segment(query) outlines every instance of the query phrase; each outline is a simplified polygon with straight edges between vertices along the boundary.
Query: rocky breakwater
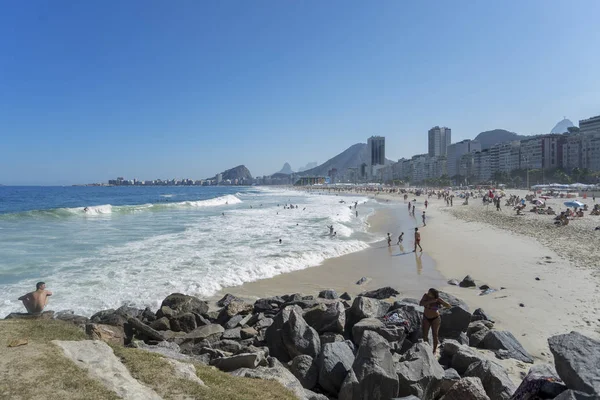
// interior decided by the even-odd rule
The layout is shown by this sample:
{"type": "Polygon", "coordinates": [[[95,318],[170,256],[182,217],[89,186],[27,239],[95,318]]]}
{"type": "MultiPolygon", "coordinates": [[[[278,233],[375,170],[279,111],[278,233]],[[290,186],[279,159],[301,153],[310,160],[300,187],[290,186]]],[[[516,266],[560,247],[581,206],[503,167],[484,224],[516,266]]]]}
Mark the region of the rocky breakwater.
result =
{"type": "Polygon", "coordinates": [[[416,299],[403,298],[393,288],[383,288],[351,298],[345,293],[341,299],[333,290],[323,291],[316,296],[293,294],[259,299],[252,304],[228,294],[217,303],[218,310],[209,312],[209,304],[192,296],[175,293],[168,296],[156,312],[128,307],[98,312],[89,319],[59,312],[55,317],[78,324],[93,338],[156,352],[170,358],[191,360],[209,365],[237,376],[276,380],[289,389],[300,399],[381,400],[396,399],[453,400],[600,399],[600,343],[574,332],[549,338],[549,346],[555,358],[555,365],[533,365],[518,388],[496,359],[511,358],[531,364],[533,360],[510,332],[496,330],[486,313],[478,308],[473,314],[461,300],[445,293],[440,294],[453,307],[443,311],[440,333],[442,341],[439,354],[433,354],[431,346],[423,341],[421,325],[423,310],[416,299]]]}

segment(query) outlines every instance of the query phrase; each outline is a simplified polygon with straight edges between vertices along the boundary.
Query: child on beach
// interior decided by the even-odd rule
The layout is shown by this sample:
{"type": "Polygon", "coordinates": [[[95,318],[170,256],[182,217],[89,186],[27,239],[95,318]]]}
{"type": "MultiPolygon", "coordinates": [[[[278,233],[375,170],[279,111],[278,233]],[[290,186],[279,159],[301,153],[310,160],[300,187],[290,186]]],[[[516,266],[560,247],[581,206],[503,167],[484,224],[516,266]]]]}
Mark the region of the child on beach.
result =
{"type": "Polygon", "coordinates": [[[403,238],[404,232],[402,232],[399,237],[398,240],[397,244],[400,244],[403,240],[403,238]]]}
{"type": "Polygon", "coordinates": [[[387,239],[388,247],[392,246],[391,245],[391,241],[392,241],[390,234],[391,233],[387,233],[387,239]]]}

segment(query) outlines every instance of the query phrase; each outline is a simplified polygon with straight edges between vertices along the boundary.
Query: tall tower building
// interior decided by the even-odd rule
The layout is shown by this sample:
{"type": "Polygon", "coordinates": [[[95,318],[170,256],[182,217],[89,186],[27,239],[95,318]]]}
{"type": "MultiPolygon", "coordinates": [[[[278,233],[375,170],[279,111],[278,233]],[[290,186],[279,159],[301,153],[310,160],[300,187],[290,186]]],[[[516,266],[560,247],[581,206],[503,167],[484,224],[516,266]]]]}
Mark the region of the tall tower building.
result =
{"type": "Polygon", "coordinates": [[[428,152],[429,156],[447,156],[447,148],[451,143],[451,128],[435,126],[429,130],[428,135],[428,152]]]}
{"type": "Polygon", "coordinates": [[[381,136],[373,136],[368,139],[368,148],[370,159],[370,166],[381,165],[385,165],[385,137],[381,136]]]}

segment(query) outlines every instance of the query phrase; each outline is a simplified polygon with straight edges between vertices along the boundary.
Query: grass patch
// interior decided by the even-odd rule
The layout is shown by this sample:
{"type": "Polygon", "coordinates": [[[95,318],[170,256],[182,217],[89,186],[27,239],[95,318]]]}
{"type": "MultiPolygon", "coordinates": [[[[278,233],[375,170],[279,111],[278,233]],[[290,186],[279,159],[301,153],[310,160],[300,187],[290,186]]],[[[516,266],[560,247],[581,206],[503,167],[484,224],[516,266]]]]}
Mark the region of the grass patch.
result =
{"type": "Polygon", "coordinates": [[[132,376],[154,389],[158,394],[166,399],[179,399],[183,396],[188,396],[195,399],[212,400],[296,400],[295,396],[280,384],[274,381],[235,377],[208,366],[200,364],[195,364],[197,375],[208,386],[204,387],[187,380],[179,378],[173,375],[173,367],[160,355],[140,350],[113,346],[115,353],[131,372],[132,376]]]}
{"type": "Polygon", "coordinates": [[[73,324],[58,320],[0,320],[0,333],[3,339],[5,335],[12,335],[16,338],[28,338],[30,342],[41,343],[48,343],[53,340],[85,340],[87,338],[84,332],[73,324]]]}

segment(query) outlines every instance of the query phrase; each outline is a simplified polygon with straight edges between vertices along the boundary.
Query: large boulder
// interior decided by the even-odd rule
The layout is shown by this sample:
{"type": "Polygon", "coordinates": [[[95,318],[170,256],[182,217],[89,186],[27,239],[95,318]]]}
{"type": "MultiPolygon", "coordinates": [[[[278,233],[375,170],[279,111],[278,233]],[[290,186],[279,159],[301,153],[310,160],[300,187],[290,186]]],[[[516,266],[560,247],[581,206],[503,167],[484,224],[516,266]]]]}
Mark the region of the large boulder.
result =
{"type": "Polygon", "coordinates": [[[558,376],[554,367],[550,364],[534,364],[529,371],[513,395],[512,399],[518,400],[521,399],[553,399],[563,392],[567,389],[558,376]]]}
{"type": "Polygon", "coordinates": [[[107,310],[103,310],[96,313],[90,317],[90,322],[98,324],[118,326],[123,327],[127,322],[127,318],[121,315],[116,313],[114,309],[109,309],[107,310]]]}
{"type": "Polygon", "coordinates": [[[318,298],[328,299],[333,300],[338,298],[338,296],[335,290],[331,289],[321,291],[318,295],[318,298]]]}
{"type": "Polygon", "coordinates": [[[498,358],[504,359],[509,358],[517,359],[517,360],[528,363],[533,363],[533,359],[530,354],[526,351],[514,336],[508,331],[502,331],[490,330],[479,344],[479,347],[484,349],[493,350],[498,358]]]}
{"type": "Polygon", "coordinates": [[[476,284],[473,278],[469,275],[468,275],[463,278],[463,279],[459,284],[459,286],[464,288],[467,287],[476,287],[476,284]]]}
{"type": "Polygon", "coordinates": [[[341,302],[328,303],[330,304],[321,303],[310,309],[304,310],[304,320],[319,333],[332,332],[339,333],[343,333],[346,321],[345,309],[341,302]]]}
{"type": "Polygon", "coordinates": [[[257,367],[264,359],[264,354],[260,353],[248,353],[244,354],[240,354],[227,357],[216,358],[210,361],[210,365],[214,366],[221,370],[226,372],[230,372],[236,370],[240,368],[248,368],[253,369],[257,367]]]}
{"type": "Polygon", "coordinates": [[[485,337],[490,330],[482,321],[476,321],[470,323],[467,330],[467,334],[469,341],[469,346],[474,347],[478,347],[485,337]]]}
{"type": "Polygon", "coordinates": [[[400,360],[395,367],[398,378],[399,386],[399,396],[405,396],[414,395],[418,397],[427,399],[435,397],[441,382],[444,376],[444,370],[438,362],[429,345],[422,342],[416,344],[401,356],[400,360]]]}
{"type": "Polygon", "coordinates": [[[396,396],[398,392],[398,378],[395,370],[393,358],[390,350],[390,346],[386,340],[378,334],[372,331],[367,331],[363,335],[354,363],[345,380],[338,396],[339,400],[357,400],[361,399],[378,400],[387,400],[396,396]]]}
{"type": "Polygon", "coordinates": [[[464,374],[468,367],[472,364],[485,359],[480,353],[466,345],[463,345],[454,340],[445,339],[440,346],[441,354],[440,363],[443,363],[449,367],[454,368],[460,375],[464,374]]]}
{"type": "Polygon", "coordinates": [[[468,311],[470,310],[470,309],[466,303],[462,300],[446,292],[440,291],[439,292],[439,298],[445,301],[451,305],[452,306],[459,306],[463,308],[468,311]]]}
{"type": "Polygon", "coordinates": [[[173,312],[174,316],[179,314],[190,313],[202,314],[206,313],[209,309],[208,303],[199,299],[195,297],[179,293],[173,293],[166,297],[161,304],[161,308],[166,306],[170,308],[173,312]]]}
{"type": "Polygon", "coordinates": [[[134,329],[137,333],[139,337],[146,339],[158,341],[164,341],[165,337],[159,332],[153,329],[136,318],[130,317],[127,321],[130,327],[134,329]]]}
{"type": "Polygon", "coordinates": [[[185,332],[187,333],[193,331],[197,326],[196,321],[196,317],[192,312],[188,313],[179,314],[173,317],[170,321],[170,329],[175,332],[185,332]]]}
{"type": "Polygon", "coordinates": [[[400,292],[390,287],[385,287],[370,291],[368,291],[364,292],[358,295],[360,296],[377,299],[381,300],[398,295],[400,292]]]}
{"type": "Polygon", "coordinates": [[[553,336],[548,339],[549,346],[554,358],[557,373],[564,382],[568,388],[590,394],[600,397],[600,342],[585,336],[577,332],[571,332],[571,333],[553,336]]]}
{"type": "Polygon", "coordinates": [[[229,293],[227,293],[216,303],[218,307],[224,307],[228,305],[230,303],[234,301],[239,302],[243,302],[243,300],[229,293]]]}
{"type": "Polygon", "coordinates": [[[338,393],[348,373],[352,367],[354,360],[354,355],[352,350],[346,342],[334,342],[324,344],[320,355],[317,361],[319,380],[319,385],[326,391],[335,397],[338,393]]]}
{"type": "Polygon", "coordinates": [[[290,370],[293,374],[300,382],[305,389],[311,389],[315,387],[317,382],[319,373],[317,364],[311,356],[307,355],[298,355],[290,362],[289,367],[290,370]]]}
{"type": "Polygon", "coordinates": [[[274,357],[283,362],[289,362],[292,358],[290,356],[286,346],[283,341],[283,327],[288,322],[290,315],[294,310],[297,312],[302,313],[302,309],[297,306],[288,306],[283,309],[272,319],[272,323],[266,328],[265,336],[265,340],[269,350],[269,354],[274,357]]]}
{"type": "Polygon", "coordinates": [[[470,377],[463,378],[456,382],[440,400],[490,400],[485,391],[480,380],[478,378],[470,377]]]}
{"type": "Polygon", "coordinates": [[[125,344],[126,336],[123,327],[119,326],[108,325],[100,324],[88,323],[85,328],[86,328],[86,334],[93,340],[101,340],[105,342],[114,344],[123,345],[125,344]]]}
{"type": "Polygon", "coordinates": [[[466,332],[471,321],[471,315],[465,307],[457,306],[453,306],[450,308],[441,310],[440,314],[441,316],[441,323],[439,331],[439,337],[446,338],[456,339],[460,336],[462,332],[466,332]]]}
{"type": "Polygon", "coordinates": [[[386,323],[376,318],[365,318],[354,325],[352,329],[352,335],[354,343],[358,345],[362,339],[363,335],[365,331],[374,331],[376,332],[389,342],[399,342],[400,346],[406,337],[406,328],[402,325],[397,325],[389,323],[386,323]]]}
{"type": "Polygon", "coordinates": [[[188,342],[197,343],[201,341],[205,340],[209,342],[214,342],[218,341],[221,337],[225,330],[221,325],[215,324],[203,326],[197,328],[193,331],[188,333],[182,338],[182,342],[188,342]]]}
{"type": "Polygon", "coordinates": [[[488,360],[481,360],[469,366],[463,376],[466,377],[475,377],[480,379],[485,390],[488,396],[492,400],[509,400],[516,389],[516,387],[509,377],[505,369],[498,364],[488,360]]]}
{"type": "Polygon", "coordinates": [[[422,333],[423,307],[413,303],[414,302],[408,302],[404,300],[394,302],[385,318],[389,320],[392,320],[396,318],[394,314],[400,319],[404,320],[403,324],[405,325],[408,337],[411,341],[415,342],[422,337],[422,333]]]}
{"type": "Polygon", "coordinates": [[[302,313],[296,310],[291,310],[288,321],[283,325],[282,332],[282,340],[291,358],[304,354],[309,355],[314,358],[318,356],[321,348],[320,339],[318,334],[313,328],[308,325],[302,316],[302,313]]]}
{"type": "Polygon", "coordinates": [[[592,395],[593,394],[588,394],[578,391],[570,390],[566,390],[556,397],[555,396],[554,400],[598,400],[598,396],[592,395]]]}
{"type": "Polygon", "coordinates": [[[455,383],[461,379],[461,377],[456,370],[452,368],[447,368],[449,369],[444,370],[444,375],[441,382],[439,386],[439,391],[438,396],[441,396],[447,393],[448,391],[455,383]]]}
{"type": "Polygon", "coordinates": [[[492,320],[483,309],[479,308],[478,308],[473,312],[471,320],[474,321],[479,321],[481,320],[485,321],[489,321],[493,322],[493,318],[492,320]]]}
{"type": "Polygon", "coordinates": [[[217,322],[221,324],[225,324],[227,322],[233,317],[239,315],[245,316],[253,312],[253,305],[243,302],[236,301],[232,301],[221,309],[219,313],[217,318],[217,322]]]}
{"type": "Polygon", "coordinates": [[[380,318],[386,315],[391,305],[390,303],[380,300],[360,296],[355,298],[351,307],[346,312],[346,331],[350,334],[352,328],[356,323],[365,318],[380,318]]]}

